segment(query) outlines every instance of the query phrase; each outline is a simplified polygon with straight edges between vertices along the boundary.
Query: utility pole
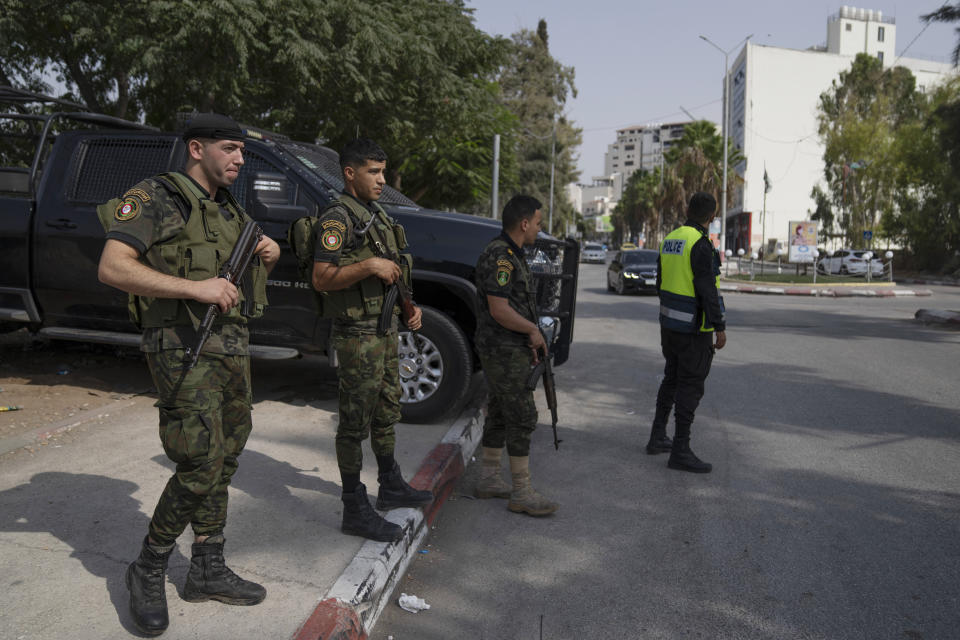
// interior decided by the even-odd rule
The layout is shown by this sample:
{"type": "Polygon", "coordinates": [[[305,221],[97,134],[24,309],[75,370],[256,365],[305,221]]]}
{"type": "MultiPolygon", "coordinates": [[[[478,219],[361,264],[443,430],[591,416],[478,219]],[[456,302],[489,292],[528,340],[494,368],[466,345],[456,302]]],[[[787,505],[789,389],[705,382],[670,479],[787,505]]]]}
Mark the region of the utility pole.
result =
{"type": "Polygon", "coordinates": [[[553,127],[551,153],[551,167],[550,182],[549,205],[549,210],[548,233],[552,234],[553,225],[552,225],[554,205],[554,189],[555,167],[556,128],[556,113],[553,120],[553,127]]]}
{"type": "Polygon", "coordinates": [[[497,219],[499,206],[498,203],[499,176],[500,135],[495,133],[493,144],[493,158],[492,181],[492,219],[497,219]]]}
{"type": "Polygon", "coordinates": [[[723,106],[722,110],[723,116],[722,130],[723,142],[723,164],[721,194],[721,226],[720,251],[724,252],[726,245],[727,205],[727,192],[728,182],[727,178],[728,166],[729,106],[729,82],[728,59],[729,53],[751,38],[753,34],[751,34],[727,52],[703,35],[698,36],[703,40],[721,52],[724,56],[723,106]]]}

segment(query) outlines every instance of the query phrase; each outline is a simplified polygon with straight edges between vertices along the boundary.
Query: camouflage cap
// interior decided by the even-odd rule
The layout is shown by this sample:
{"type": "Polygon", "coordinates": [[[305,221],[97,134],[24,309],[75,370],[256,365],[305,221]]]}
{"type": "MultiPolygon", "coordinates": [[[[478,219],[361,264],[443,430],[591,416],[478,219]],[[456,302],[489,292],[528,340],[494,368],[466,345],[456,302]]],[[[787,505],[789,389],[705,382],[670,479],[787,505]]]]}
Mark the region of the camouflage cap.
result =
{"type": "Polygon", "coordinates": [[[244,140],[244,132],[233,119],[225,115],[214,113],[201,113],[192,117],[187,123],[187,127],[182,136],[184,142],[197,138],[208,138],[216,140],[244,140]]]}

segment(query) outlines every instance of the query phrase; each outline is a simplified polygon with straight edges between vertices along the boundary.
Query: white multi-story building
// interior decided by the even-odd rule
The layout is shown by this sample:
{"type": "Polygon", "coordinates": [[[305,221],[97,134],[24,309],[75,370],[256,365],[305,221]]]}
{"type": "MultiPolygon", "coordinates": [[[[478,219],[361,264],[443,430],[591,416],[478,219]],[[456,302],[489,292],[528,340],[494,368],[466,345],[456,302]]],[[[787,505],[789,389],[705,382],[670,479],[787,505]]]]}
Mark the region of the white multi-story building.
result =
{"type": "Polygon", "coordinates": [[[734,62],[728,74],[731,90],[730,134],[735,146],[742,150],[746,162],[735,168],[745,182],[728,205],[727,249],[757,250],[770,239],[786,241],[789,221],[807,220],[816,206],[810,195],[813,187],[822,181],[824,147],[819,138],[817,117],[819,97],[843,71],[849,69],[856,55],[863,52],[878,57],[885,66],[897,65],[908,68],[916,77],[918,89],[924,90],[945,79],[954,70],[948,63],[895,57],[896,21],[876,11],[844,7],[827,21],[827,45],[797,50],[747,43],[734,62]],[[764,201],[764,170],[768,174],[772,187],[766,195],[766,215],[762,216],[764,201]]]}
{"type": "Polygon", "coordinates": [[[610,175],[594,177],[592,185],[568,185],[567,189],[569,196],[584,218],[584,225],[591,237],[608,229],[610,225],[610,215],[618,202],[623,186],[623,174],[615,173],[610,175]]]}
{"type": "Polygon", "coordinates": [[[605,157],[605,172],[608,176],[618,173],[623,176],[619,191],[615,194],[618,200],[623,188],[631,175],[639,168],[650,172],[656,167],[662,166],[664,154],[676,140],[682,136],[686,123],[634,125],[618,129],[616,142],[609,145],[605,157]]]}

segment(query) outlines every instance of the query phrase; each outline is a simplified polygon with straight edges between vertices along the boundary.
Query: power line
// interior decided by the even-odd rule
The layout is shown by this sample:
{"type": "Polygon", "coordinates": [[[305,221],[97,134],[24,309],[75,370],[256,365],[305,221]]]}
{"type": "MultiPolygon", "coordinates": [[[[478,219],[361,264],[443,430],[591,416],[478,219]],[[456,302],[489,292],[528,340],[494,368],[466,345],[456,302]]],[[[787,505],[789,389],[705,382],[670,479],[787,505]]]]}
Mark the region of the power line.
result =
{"type": "MultiPolygon", "coordinates": [[[[622,126],[610,126],[600,127],[582,128],[583,133],[584,132],[618,130],[632,126],[644,126],[642,125],[624,125],[622,126]]],[[[652,118],[645,119],[646,122],[651,123],[659,122],[677,115],[683,115],[681,111],[674,111],[674,112],[652,118]]],[[[694,107],[690,110],[696,110],[722,102],[722,99],[717,99],[694,107]]]]}
{"type": "MultiPolygon", "coordinates": [[[[896,58],[892,66],[896,66],[897,62],[904,56],[909,49],[923,34],[930,26],[932,23],[931,21],[927,21],[924,27],[902,51],[900,55],[896,58]]],[[[949,0],[946,0],[937,11],[942,9],[949,5],[949,0]]]]}

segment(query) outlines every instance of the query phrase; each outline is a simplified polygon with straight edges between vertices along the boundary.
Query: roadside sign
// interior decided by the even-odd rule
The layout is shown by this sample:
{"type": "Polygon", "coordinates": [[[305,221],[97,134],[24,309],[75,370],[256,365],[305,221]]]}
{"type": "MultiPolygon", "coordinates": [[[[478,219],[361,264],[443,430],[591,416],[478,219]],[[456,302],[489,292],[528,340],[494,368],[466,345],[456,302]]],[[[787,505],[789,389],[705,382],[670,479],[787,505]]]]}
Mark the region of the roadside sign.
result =
{"type": "Polygon", "coordinates": [[[871,240],[872,238],[872,233],[874,233],[870,230],[866,230],[864,231],[863,232],[863,238],[866,240],[871,240]]]}

